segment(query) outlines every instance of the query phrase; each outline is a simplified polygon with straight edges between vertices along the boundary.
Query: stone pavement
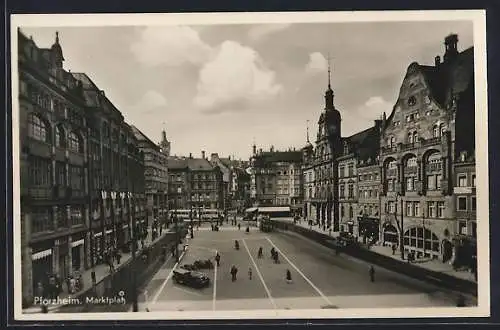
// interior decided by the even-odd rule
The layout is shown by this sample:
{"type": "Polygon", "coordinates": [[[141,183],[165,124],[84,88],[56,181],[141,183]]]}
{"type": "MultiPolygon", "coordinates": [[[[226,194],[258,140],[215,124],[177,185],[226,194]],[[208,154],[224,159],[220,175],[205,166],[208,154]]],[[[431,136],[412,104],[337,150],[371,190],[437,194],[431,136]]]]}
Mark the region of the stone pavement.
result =
{"type": "MultiPolygon", "coordinates": [[[[63,292],[59,296],[60,300],[77,297],[90,288],[92,282],[91,277],[92,267],[81,272],[84,288],[82,291],[71,294],[67,292],[67,285],[63,282],[63,292]]],[[[98,283],[106,277],[110,275],[109,266],[106,264],[99,264],[94,267],[96,278],[96,283],[98,283]]],[[[157,241],[167,233],[173,231],[173,227],[168,229],[164,229],[161,236],[158,237],[152,242],[151,228],[148,228],[148,234],[145,243],[145,247],[157,241]]],[[[125,253],[121,252],[122,257],[119,265],[114,258],[113,261],[116,270],[117,270],[127,263],[132,257],[132,253],[125,253]]],[[[41,307],[33,305],[22,310],[23,314],[41,313],[41,307]]],[[[48,307],[48,313],[54,312],[62,306],[60,305],[52,305],[48,307]]],[[[139,242],[139,248],[136,252],[136,255],[139,255],[142,248],[139,242]]]]}
{"type": "MultiPolygon", "coordinates": [[[[458,270],[454,270],[450,263],[444,263],[438,260],[431,260],[428,259],[424,260],[418,260],[415,262],[413,264],[423,268],[442,273],[461,279],[476,282],[473,273],[468,271],[458,270]]],[[[376,244],[371,246],[370,249],[372,251],[383,255],[391,257],[402,262],[407,262],[401,260],[401,255],[399,250],[392,254],[392,250],[390,246],[384,246],[376,244]]],[[[296,225],[324,234],[328,234],[333,237],[338,237],[340,233],[336,232],[329,233],[328,228],[325,232],[319,225],[308,226],[308,222],[302,219],[301,221],[296,223],[296,225]]],[[[276,220],[283,221],[288,221],[293,224],[293,219],[289,218],[276,219],[276,220]]]]}

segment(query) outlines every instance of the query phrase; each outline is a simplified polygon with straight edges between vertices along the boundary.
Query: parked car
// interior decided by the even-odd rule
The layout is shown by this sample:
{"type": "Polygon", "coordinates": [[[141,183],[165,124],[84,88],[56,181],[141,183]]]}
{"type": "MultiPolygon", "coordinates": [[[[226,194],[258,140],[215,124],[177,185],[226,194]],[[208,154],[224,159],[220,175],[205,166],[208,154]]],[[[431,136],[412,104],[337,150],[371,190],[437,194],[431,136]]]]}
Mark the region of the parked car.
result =
{"type": "Polygon", "coordinates": [[[184,285],[195,288],[201,288],[208,287],[210,283],[209,277],[205,274],[200,272],[189,270],[181,268],[174,270],[173,275],[173,279],[175,283],[184,285]]]}

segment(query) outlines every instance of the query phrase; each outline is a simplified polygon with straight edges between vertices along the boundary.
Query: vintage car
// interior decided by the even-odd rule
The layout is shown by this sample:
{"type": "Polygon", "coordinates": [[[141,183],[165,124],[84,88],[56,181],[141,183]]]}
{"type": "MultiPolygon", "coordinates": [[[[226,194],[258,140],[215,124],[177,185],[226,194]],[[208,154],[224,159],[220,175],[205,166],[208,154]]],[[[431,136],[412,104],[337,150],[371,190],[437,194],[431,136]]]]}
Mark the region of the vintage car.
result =
{"type": "Polygon", "coordinates": [[[181,284],[195,288],[201,288],[208,287],[210,283],[209,277],[205,274],[200,272],[189,270],[182,268],[180,268],[173,271],[173,279],[176,284],[181,284]]]}

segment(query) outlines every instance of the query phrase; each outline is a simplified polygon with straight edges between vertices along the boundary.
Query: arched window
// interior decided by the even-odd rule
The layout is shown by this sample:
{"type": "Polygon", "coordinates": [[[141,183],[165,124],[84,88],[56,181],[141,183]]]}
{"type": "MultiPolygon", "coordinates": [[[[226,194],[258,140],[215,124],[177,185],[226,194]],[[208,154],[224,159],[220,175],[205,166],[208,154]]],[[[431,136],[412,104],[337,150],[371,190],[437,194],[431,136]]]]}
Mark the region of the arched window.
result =
{"type": "Polygon", "coordinates": [[[55,146],[61,148],[65,147],[65,139],[64,130],[61,125],[57,125],[55,129],[55,146]]]}
{"type": "Polygon", "coordinates": [[[417,131],[414,131],[413,134],[413,143],[417,143],[418,141],[418,135],[417,131]]]}
{"type": "Polygon", "coordinates": [[[413,132],[408,132],[408,138],[407,136],[408,142],[409,143],[414,143],[413,136],[413,132]]]}
{"type": "Polygon", "coordinates": [[[78,153],[82,152],[81,144],[81,140],[79,136],[74,132],[70,132],[68,136],[68,149],[74,152],[78,153]]]}
{"type": "Polygon", "coordinates": [[[439,126],[439,130],[440,136],[443,136],[446,130],[445,126],[444,124],[440,124],[439,126]]]}
{"type": "Polygon", "coordinates": [[[433,130],[433,137],[435,137],[435,138],[440,136],[440,129],[439,125],[434,125],[433,130]]]}
{"type": "Polygon", "coordinates": [[[429,190],[441,190],[442,164],[442,157],[439,152],[435,152],[427,157],[425,169],[426,175],[426,188],[429,190]]]}
{"type": "Polygon", "coordinates": [[[41,119],[37,114],[31,114],[29,115],[28,120],[28,136],[36,140],[45,142],[49,142],[50,140],[49,128],[46,122],[41,119]]]}

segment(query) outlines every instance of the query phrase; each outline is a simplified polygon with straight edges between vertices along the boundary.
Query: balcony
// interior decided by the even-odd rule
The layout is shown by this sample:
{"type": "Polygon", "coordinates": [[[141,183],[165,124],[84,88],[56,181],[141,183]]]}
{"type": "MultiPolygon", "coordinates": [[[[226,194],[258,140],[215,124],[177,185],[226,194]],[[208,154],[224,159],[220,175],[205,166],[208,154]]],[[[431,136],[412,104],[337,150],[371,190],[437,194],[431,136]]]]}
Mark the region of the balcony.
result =
{"type": "Polygon", "coordinates": [[[441,144],[441,137],[433,137],[435,138],[425,139],[420,139],[420,144],[425,147],[426,146],[438,145],[441,144]]]}
{"type": "Polygon", "coordinates": [[[380,149],[380,151],[382,155],[397,152],[397,147],[395,146],[382,146],[380,149]]]}

